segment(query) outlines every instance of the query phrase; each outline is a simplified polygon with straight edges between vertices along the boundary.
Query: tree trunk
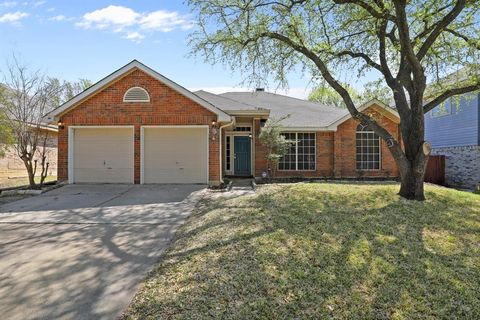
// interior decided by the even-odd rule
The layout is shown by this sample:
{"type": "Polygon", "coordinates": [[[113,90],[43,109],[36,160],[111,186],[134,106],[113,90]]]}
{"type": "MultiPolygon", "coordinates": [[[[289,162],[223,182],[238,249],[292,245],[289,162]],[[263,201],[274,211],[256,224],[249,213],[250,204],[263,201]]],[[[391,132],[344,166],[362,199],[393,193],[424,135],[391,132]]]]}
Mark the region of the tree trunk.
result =
{"type": "MultiPolygon", "coordinates": [[[[426,142],[419,144],[421,145],[416,144],[417,150],[415,154],[411,154],[405,161],[397,161],[400,173],[401,185],[399,195],[404,198],[410,200],[425,201],[424,190],[424,177],[427,163],[430,152],[430,145],[426,142]]],[[[414,149],[410,146],[407,146],[408,142],[407,140],[405,144],[406,149],[414,149]]]]}
{"type": "Polygon", "coordinates": [[[36,188],[35,177],[34,171],[31,165],[26,165],[27,173],[28,173],[29,183],[31,189],[35,189],[36,188]]]}
{"type": "Polygon", "coordinates": [[[36,168],[33,167],[32,161],[24,158],[23,160],[25,167],[27,171],[29,182],[30,189],[36,189],[37,186],[35,182],[35,174],[36,168]]]}
{"type": "Polygon", "coordinates": [[[400,169],[401,185],[399,195],[404,198],[410,200],[425,201],[424,190],[424,180],[425,168],[420,168],[414,169],[415,165],[411,164],[406,168],[400,169]]]}

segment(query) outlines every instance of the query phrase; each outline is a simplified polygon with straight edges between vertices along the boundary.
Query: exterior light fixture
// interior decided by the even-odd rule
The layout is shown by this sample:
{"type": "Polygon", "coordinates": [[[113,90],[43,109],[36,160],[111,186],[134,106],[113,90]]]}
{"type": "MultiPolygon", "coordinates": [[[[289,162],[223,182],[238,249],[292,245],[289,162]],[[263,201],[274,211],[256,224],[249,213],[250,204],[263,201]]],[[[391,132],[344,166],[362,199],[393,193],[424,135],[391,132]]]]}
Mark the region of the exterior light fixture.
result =
{"type": "Polygon", "coordinates": [[[64,125],[62,121],[60,119],[57,124],[59,129],[64,129],[64,125]]]}
{"type": "Polygon", "coordinates": [[[217,124],[215,120],[213,120],[211,126],[210,131],[210,135],[212,140],[216,140],[216,137],[218,133],[217,124]]]}

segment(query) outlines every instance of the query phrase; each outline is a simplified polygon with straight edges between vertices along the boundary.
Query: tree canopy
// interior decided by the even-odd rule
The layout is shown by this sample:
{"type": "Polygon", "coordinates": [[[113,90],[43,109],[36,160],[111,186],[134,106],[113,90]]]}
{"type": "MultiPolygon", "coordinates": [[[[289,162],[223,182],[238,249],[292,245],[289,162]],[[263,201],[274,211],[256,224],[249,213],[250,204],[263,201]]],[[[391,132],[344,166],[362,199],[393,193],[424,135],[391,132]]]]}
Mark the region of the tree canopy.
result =
{"type": "MultiPolygon", "coordinates": [[[[344,102],[341,96],[334,89],[329,86],[325,84],[321,84],[312,90],[308,96],[308,100],[335,107],[340,108],[345,108],[344,102]]],[[[346,88],[353,100],[357,103],[363,100],[362,95],[358,91],[351,87],[345,85],[346,88]]]]}
{"type": "Polygon", "coordinates": [[[190,40],[193,53],[202,55],[208,61],[214,63],[220,62],[244,73],[246,78],[256,82],[272,78],[280,84],[286,86],[289,73],[300,69],[313,79],[322,79],[340,95],[353,118],[372,128],[387,144],[399,168],[402,182],[400,195],[409,199],[423,200],[423,178],[429,149],[424,140],[424,114],[450,97],[480,89],[479,69],[480,53],[480,2],[476,0],[250,0],[187,0],[197,15],[197,28],[192,34],[190,40]],[[339,80],[346,74],[362,77],[368,71],[376,72],[380,76],[385,87],[389,88],[401,120],[400,125],[403,142],[398,141],[369,115],[357,111],[357,105],[345,86],[339,80]],[[436,90],[426,95],[426,89],[429,82],[437,86],[436,90]],[[453,81],[438,81],[456,70],[453,81]]]}

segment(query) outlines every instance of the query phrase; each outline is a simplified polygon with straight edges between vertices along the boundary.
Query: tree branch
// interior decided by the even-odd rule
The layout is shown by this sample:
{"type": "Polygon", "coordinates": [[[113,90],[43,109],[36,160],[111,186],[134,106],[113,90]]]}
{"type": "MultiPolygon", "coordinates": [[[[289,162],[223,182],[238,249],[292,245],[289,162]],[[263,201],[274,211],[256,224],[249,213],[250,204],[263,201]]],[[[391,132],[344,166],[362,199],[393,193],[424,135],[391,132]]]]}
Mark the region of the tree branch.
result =
{"type": "Polygon", "coordinates": [[[435,41],[442,32],[449,24],[455,20],[457,16],[461,13],[467,2],[467,0],[458,0],[450,12],[447,14],[439,21],[435,24],[433,29],[425,41],[420,48],[416,55],[419,60],[423,59],[435,41]]]}
{"type": "Polygon", "coordinates": [[[364,60],[368,65],[383,73],[383,70],[381,66],[370,58],[367,54],[360,52],[355,52],[348,50],[344,50],[333,54],[339,57],[347,55],[353,58],[360,58],[364,60]]]}
{"type": "Polygon", "coordinates": [[[386,11],[379,11],[375,9],[375,8],[363,1],[359,0],[334,0],[334,3],[339,4],[353,4],[359,6],[367,11],[373,17],[380,19],[386,19],[391,21],[395,21],[395,16],[392,15],[386,11]]]}
{"type": "Polygon", "coordinates": [[[406,0],[398,0],[394,2],[397,19],[396,24],[398,28],[400,41],[401,51],[407,61],[409,62],[410,68],[402,69],[404,68],[399,69],[399,73],[410,73],[410,69],[413,73],[415,78],[420,81],[425,77],[423,72],[423,68],[418,58],[414,52],[413,46],[410,40],[410,34],[408,20],[406,14],[406,0]]]}
{"type": "Polygon", "coordinates": [[[480,83],[476,84],[463,87],[457,88],[449,89],[445,91],[441,94],[423,106],[423,111],[425,114],[443,102],[450,97],[467,93],[480,89],[480,83]]]}
{"type": "Polygon", "coordinates": [[[383,139],[388,142],[388,146],[390,150],[397,158],[397,159],[406,160],[405,154],[404,154],[400,144],[387,130],[380,125],[371,117],[358,111],[348,91],[335,79],[333,77],[328,68],[321,58],[320,58],[312,51],[303,45],[297,43],[288,37],[276,32],[266,32],[259,34],[258,38],[266,37],[280,41],[294,49],[296,51],[304,55],[312,61],[317,67],[326,81],[342,98],[348,110],[354,119],[358,120],[364,124],[369,126],[383,139]]]}
{"type": "Polygon", "coordinates": [[[469,45],[477,49],[478,50],[480,50],[480,41],[475,41],[462,34],[459,32],[449,28],[445,28],[445,31],[463,40],[469,45]]]}

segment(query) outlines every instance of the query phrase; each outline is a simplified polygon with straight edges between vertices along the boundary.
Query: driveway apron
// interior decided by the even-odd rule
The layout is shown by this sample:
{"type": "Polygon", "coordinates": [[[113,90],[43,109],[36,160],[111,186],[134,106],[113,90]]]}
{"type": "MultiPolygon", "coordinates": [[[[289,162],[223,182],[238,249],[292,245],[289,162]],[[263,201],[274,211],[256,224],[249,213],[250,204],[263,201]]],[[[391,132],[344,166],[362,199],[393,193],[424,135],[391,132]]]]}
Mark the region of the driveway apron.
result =
{"type": "Polygon", "coordinates": [[[205,186],[197,185],[68,185],[39,196],[25,199],[0,206],[0,313],[2,319],[114,319],[120,315],[132,298],[138,286],[159,259],[171,240],[175,231],[189,215],[204,191],[205,186]]]}

